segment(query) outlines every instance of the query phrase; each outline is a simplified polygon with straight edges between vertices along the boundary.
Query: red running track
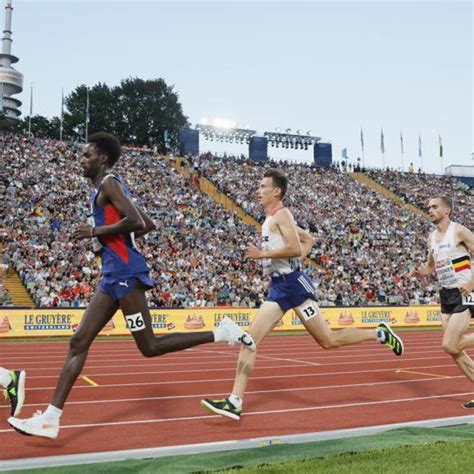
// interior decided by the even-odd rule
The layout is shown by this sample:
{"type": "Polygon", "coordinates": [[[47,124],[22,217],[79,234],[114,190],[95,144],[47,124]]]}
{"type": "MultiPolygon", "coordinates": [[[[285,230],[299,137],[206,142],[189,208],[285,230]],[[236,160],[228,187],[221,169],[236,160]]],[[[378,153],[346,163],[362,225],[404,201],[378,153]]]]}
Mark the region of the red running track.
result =
{"type": "MultiPolygon", "coordinates": [[[[237,422],[208,414],[201,409],[199,402],[202,397],[223,397],[231,391],[238,349],[221,344],[211,344],[153,359],[142,358],[132,341],[96,341],[92,347],[83,373],[99,386],[93,386],[82,379],[78,380],[66,405],[59,438],[54,441],[31,437],[24,437],[11,430],[5,420],[0,423],[0,460],[170,446],[305,433],[469,415],[461,406],[462,401],[473,398],[474,388],[442,350],[440,332],[402,332],[405,344],[405,356],[398,358],[389,350],[377,343],[367,343],[330,351],[323,350],[308,336],[277,336],[265,339],[259,349],[256,368],[249,383],[242,420],[237,422]]],[[[27,369],[27,399],[21,417],[29,417],[38,409],[44,409],[51,398],[67,348],[67,342],[0,342],[0,366],[27,369]]],[[[0,419],[6,420],[10,410],[3,404],[0,408],[0,419]]]]}

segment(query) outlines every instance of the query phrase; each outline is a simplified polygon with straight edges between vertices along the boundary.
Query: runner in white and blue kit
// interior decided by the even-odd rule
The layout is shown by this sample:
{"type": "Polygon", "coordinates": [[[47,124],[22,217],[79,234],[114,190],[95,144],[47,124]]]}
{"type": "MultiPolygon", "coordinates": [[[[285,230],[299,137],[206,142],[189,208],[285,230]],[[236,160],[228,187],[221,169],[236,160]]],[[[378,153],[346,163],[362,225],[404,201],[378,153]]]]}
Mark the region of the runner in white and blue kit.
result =
{"type": "MultiPolygon", "coordinates": [[[[323,348],[328,349],[349,345],[371,340],[378,341],[390,347],[397,356],[403,354],[403,342],[384,322],[375,329],[343,329],[336,331],[330,329],[322,316],[316,301],[315,289],[311,280],[300,268],[300,261],[308,255],[315,241],[310,234],[297,226],[290,211],[283,203],[288,185],[287,177],[278,170],[270,169],[265,172],[258,189],[258,198],[266,213],[266,219],[262,226],[262,245],[260,249],[252,245],[246,249],[246,258],[261,259],[264,275],[270,277],[269,293],[266,300],[259,309],[249,331],[257,344],[268,334],[289,309],[294,309],[301,322],[312,336],[323,348]]],[[[218,400],[203,399],[200,403],[206,410],[238,421],[241,415],[243,398],[248,380],[255,364],[256,353],[242,348],[240,354],[232,393],[227,398],[218,400]]]]}
{"type": "Polygon", "coordinates": [[[150,313],[144,293],[155,285],[150,278],[145,259],[135,246],[135,239],[155,229],[153,221],[131,199],[131,194],[122,179],[110,171],[121,155],[120,142],[112,135],[102,132],[89,136],[88,144],[83,149],[82,165],[85,177],[89,178],[94,186],[91,201],[93,223],[79,225],[72,234],[76,240],[91,239],[98,245],[97,251],[101,252],[103,277],[83,316],[80,326],[70,340],[70,348],[60,376],[52,402],[43,413],[28,419],[8,418],[10,425],[22,434],[40,436],[52,439],[58,437],[61,414],[67,398],[85,363],[90,346],[100,331],[120,308],[138,348],[145,357],[153,357],[193,347],[205,343],[218,342],[241,343],[253,351],[257,347],[251,337],[229,318],[224,318],[215,330],[190,333],[178,333],[157,337],[153,333],[150,313]]]}

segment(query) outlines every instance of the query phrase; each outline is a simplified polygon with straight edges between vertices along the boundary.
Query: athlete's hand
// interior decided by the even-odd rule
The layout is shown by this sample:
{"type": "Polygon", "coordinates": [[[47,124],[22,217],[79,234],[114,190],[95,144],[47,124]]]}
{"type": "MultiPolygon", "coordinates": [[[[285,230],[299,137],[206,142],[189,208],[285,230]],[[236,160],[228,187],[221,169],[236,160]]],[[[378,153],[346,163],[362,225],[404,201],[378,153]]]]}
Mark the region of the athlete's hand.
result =
{"type": "Polygon", "coordinates": [[[93,237],[92,236],[92,231],[93,227],[91,225],[87,224],[81,224],[74,229],[73,234],[73,238],[80,240],[93,237]]]}
{"type": "Polygon", "coordinates": [[[470,294],[470,293],[474,291],[474,285],[472,281],[468,282],[466,282],[460,285],[459,288],[460,291],[462,295],[466,296],[470,294]]]}
{"type": "Polygon", "coordinates": [[[253,259],[259,259],[264,258],[263,251],[254,245],[249,245],[245,251],[245,257],[253,259]]]}

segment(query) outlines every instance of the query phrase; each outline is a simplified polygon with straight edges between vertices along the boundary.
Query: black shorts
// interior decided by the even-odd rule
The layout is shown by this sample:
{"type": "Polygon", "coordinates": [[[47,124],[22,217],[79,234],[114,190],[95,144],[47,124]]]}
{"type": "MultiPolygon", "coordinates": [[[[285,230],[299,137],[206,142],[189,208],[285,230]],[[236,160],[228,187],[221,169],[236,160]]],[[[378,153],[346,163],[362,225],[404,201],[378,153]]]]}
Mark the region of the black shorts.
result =
{"type": "Polygon", "coordinates": [[[474,317],[474,305],[462,305],[462,296],[458,288],[441,288],[440,293],[441,313],[445,314],[449,314],[460,313],[468,309],[469,309],[471,313],[471,317],[474,317]]]}

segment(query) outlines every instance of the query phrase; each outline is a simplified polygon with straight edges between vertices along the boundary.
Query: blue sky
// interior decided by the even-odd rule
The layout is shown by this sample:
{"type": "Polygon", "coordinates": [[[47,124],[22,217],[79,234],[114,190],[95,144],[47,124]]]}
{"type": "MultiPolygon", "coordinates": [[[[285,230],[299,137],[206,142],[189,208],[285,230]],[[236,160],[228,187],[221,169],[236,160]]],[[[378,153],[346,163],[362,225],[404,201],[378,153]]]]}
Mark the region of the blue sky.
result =
{"type": "MultiPolygon", "coordinates": [[[[352,160],[361,155],[360,128],[364,129],[366,164],[381,167],[380,130],[384,129],[386,165],[401,167],[400,130],[405,137],[405,165],[412,161],[418,168],[418,132],[422,140],[424,169],[434,172],[442,171],[438,153],[438,133],[442,136],[445,154],[444,165],[457,164],[474,165],[471,156],[473,148],[472,34],[473,11],[471,2],[270,2],[161,2],[157,1],[57,2],[14,0],[13,35],[13,53],[21,57],[17,67],[25,76],[25,90],[22,95],[24,114],[29,111],[29,84],[34,82],[34,112],[49,116],[59,115],[61,87],[68,93],[81,83],[92,85],[100,80],[114,86],[123,78],[131,76],[146,78],[162,77],[178,91],[185,113],[194,125],[202,117],[219,117],[246,124],[261,133],[279,128],[303,129],[332,142],[334,158],[339,160],[342,148],[346,147],[352,160]]],[[[308,161],[312,159],[311,151],[292,152],[269,148],[272,157],[308,161]]],[[[246,146],[202,142],[201,149],[247,153],[246,146]]]]}

